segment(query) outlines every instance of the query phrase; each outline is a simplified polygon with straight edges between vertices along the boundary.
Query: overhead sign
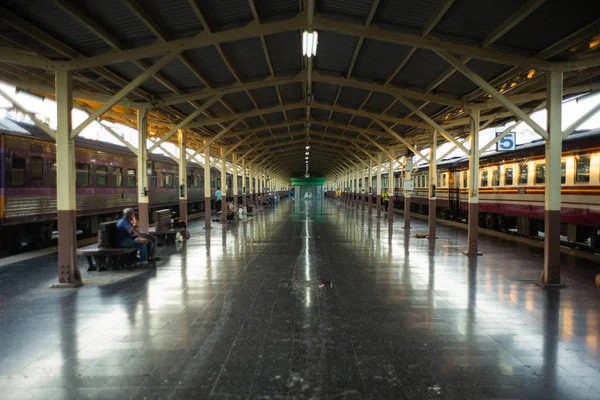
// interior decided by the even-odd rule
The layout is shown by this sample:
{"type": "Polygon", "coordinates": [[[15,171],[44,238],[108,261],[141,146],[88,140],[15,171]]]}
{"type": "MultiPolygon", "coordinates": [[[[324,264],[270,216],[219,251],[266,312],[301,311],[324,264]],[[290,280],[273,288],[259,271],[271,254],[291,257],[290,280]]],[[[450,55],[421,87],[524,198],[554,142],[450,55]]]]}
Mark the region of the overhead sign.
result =
{"type": "MultiPolygon", "coordinates": [[[[504,151],[515,150],[516,148],[516,131],[511,131],[508,133],[501,139],[496,143],[496,151],[504,151]]],[[[500,132],[495,133],[498,135],[499,133],[500,132]]]]}

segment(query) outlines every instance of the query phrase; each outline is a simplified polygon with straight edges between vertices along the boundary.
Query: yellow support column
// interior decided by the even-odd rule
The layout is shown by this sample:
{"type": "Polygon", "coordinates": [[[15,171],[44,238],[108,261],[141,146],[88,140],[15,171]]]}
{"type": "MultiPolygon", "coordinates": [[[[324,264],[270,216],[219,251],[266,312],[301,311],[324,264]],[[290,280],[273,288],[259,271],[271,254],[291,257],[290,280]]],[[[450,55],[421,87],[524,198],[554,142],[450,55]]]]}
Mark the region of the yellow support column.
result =
{"type": "Polygon", "coordinates": [[[186,134],[181,128],[178,133],[179,135],[178,140],[179,138],[179,197],[180,201],[179,208],[179,215],[181,220],[187,224],[188,191],[187,184],[187,170],[186,147],[186,134]]]}
{"type": "Polygon", "coordinates": [[[204,180],[205,216],[205,229],[211,229],[211,194],[211,184],[210,180],[211,176],[210,172],[211,168],[210,157],[210,146],[207,146],[204,152],[205,163],[204,164],[204,180]]]}
{"type": "Polygon", "coordinates": [[[138,131],[137,173],[138,203],[138,220],[141,231],[147,233],[149,228],[149,211],[148,180],[147,161],[148,157],[147,148],[147,109],[138,109],[137,123],[138,131]]]}
{"type": "Polygon", "coordinates": [[[70,134],[72,126],[71,114],[72,108],[72,87],[71,72],[62,70],[56,72],[57,129],[56,134],[56,149],[57,171],[61,171],[57,175],[57,192],[58,240],[58,283],[51,286],[56,288],[71,287],[78,287],[82,285],[81,275],[77,265],[76,210],[76,180],[75,163],[74,140],[70,139],[70,134]]]}

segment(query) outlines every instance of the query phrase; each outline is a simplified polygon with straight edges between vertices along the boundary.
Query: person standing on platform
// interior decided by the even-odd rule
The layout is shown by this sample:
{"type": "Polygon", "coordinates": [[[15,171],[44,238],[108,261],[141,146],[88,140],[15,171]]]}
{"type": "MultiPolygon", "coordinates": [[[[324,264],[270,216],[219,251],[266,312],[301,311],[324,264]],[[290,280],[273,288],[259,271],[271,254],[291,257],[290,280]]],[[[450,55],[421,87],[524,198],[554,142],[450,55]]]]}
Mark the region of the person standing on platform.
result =
{"type": "Polygon", "coordinates": [[[222,193],[219,186],[217,189],[214,194],[216,199],[216,204],[215,206],[218,214],[222,213],[222,193]]]}
{"type": "Polygon", "coordinates": [[[382,195],[382,199],[384,207],[384,213],[387,213],[388,209],[389,196],[387,190],[387,188],[386,187],[383,191],[382,195]]]}

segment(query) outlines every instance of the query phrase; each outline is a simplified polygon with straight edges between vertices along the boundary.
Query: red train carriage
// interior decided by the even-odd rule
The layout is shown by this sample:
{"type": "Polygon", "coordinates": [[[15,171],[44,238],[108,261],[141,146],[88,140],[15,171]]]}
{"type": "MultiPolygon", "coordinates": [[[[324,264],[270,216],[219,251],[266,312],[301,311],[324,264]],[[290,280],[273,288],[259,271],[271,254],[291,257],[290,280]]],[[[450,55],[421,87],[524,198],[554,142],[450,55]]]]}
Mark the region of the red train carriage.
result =
{"type": "MultiPolygon", "coordinates": [[[[4,119],[0,121],[0,230],[0,254],[11,254],[25,248],[39,248],[49,244],[56,229],[56,166],[54,141],[42,130],[32,125],[4,119]]],[[[137,207],[137,158],[127,147],[78,138],[74,141],[76,145],[76,177],[77,227],[82,237],[96,234],[99,222],[116,219],[124,207],[137,207]]],[[[152,173],[149,177],[150,219],[156,209],[171,208],[174,212],[179,210],[179,172],[177,163],[165,156],[150,155],[152,173]]],[[[204,211],[204,175],[202,166],[195,163],[188,163],[188,214],[204,211]]],[[[221,184],[220,171],[211,169],[211,194],[221,184]]]]}

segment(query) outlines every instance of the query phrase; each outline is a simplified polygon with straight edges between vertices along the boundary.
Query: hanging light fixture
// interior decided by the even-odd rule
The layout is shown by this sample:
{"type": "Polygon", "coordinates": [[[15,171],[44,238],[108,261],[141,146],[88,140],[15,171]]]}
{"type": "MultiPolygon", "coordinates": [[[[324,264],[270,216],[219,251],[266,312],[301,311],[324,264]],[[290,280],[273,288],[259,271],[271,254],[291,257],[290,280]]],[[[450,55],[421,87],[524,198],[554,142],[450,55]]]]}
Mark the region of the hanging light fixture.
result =
{"type": "Polygon", "coordinates": [[[304,56],[309,57],[316,56],[317,51],[318,39],[318,33],[315,31],[310,32],[306,31],[303,31],[302,52],[304,56]]]}

